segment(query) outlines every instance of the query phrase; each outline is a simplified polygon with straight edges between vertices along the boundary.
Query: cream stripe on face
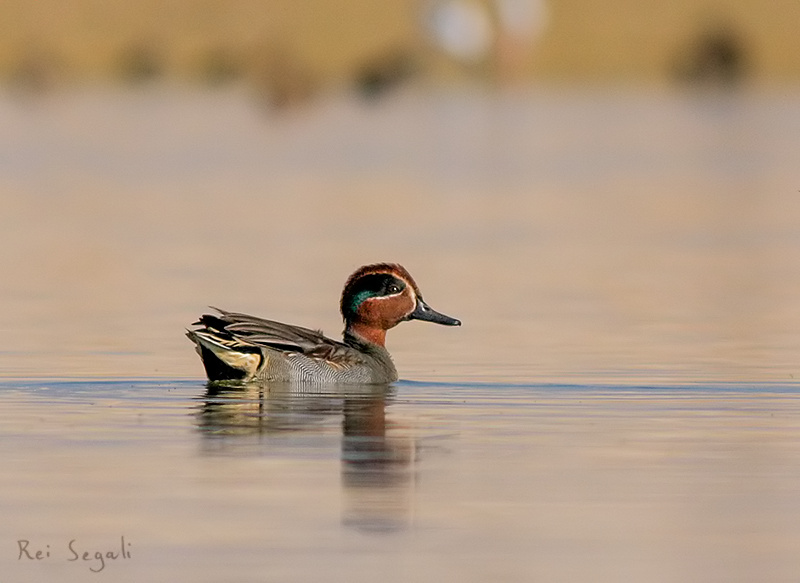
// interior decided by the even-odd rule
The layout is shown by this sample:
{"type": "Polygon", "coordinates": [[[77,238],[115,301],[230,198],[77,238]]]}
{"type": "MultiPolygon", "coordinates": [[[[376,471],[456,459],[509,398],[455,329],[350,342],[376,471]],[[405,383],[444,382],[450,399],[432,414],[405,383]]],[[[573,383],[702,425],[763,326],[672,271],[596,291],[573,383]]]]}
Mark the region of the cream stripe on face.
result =
{"type": "Polygon", "coordinates": [[[416,296],[412,288],[409,286],[399,292],[388,295],[372,296],[365,297],[359,304],[367,299],[379,301],[384,300],[392,299],[401,296],[408,290],[412,299],[416,302],[416,296]]]}

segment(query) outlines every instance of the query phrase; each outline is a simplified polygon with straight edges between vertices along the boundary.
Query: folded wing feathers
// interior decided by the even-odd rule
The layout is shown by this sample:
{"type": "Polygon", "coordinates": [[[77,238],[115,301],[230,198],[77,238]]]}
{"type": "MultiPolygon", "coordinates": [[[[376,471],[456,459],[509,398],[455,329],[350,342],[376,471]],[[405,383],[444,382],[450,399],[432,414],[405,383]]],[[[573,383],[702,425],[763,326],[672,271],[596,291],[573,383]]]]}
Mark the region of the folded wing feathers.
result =
{"type": "Polygon", "coordinates": [[[282,323],[240,313],[229,312],[215,308],[221,316],[205,314],[194,324],[201,326],[221,339],[236,341],[256,346],[265,346],[281,350],[299,352],[318,358],[331,358],[336,353],[347,352],[346,345],[328,338],[320,331],[282,323]]]}

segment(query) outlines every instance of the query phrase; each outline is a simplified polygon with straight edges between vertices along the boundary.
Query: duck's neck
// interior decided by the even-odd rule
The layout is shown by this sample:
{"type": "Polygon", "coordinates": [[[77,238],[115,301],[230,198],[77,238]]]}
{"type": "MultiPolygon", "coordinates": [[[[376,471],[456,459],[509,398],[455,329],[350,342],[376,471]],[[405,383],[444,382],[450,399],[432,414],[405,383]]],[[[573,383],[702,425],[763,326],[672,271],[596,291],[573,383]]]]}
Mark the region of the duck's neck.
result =
{"type": "Polygon", "coordinates": [[[378,328],[357,322],[348,322],[344,333],[346,338],[348,335],[353,336],[362,341],[385,348],[385,344],[386,330],[378,328]]]}

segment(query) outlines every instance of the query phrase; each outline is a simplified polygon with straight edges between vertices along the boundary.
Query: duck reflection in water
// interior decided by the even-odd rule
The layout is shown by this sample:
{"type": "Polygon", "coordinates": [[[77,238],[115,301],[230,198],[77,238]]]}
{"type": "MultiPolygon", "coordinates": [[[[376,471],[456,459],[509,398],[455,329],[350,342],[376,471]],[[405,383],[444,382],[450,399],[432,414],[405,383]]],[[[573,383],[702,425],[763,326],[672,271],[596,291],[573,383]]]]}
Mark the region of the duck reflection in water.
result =
{"type": "MultiPolygon", "coordinates": [[[[196,421],[204,437],[203,450],[205,454],[244,456],[263,455],[272,449],[264,449],[289,434],[312,439],[329,435],[325,430],[336,417],[341,418],[340,449],[343,513],[342,520],[345,525],[362,531],[389,532],[405,528],[409,525],[412,512],[415,475],[416,448],[414,438],[407,429],[387,418],[387,407],[393,399],[393,388],[389,385],[332,386],[323,392],[318,386],[309,392],[296,383],[260,383],[238,384],[209,383],[196,421]]],[[[299,441],[297,447],[309,448],[309,441],[299,441]]]]}

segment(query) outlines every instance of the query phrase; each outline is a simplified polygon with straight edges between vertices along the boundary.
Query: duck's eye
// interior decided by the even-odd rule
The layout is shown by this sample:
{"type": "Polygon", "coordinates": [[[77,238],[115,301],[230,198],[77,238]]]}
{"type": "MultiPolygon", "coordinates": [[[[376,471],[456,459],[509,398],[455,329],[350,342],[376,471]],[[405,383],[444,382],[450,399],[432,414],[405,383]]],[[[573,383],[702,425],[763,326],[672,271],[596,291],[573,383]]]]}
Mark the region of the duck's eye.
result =
{"type": "Polygon", "coordinates": [[[391,294],[395,294],[401,292],[400,287],[395,284],[392,284],[388,286],[387,291],[391,294]]]}

